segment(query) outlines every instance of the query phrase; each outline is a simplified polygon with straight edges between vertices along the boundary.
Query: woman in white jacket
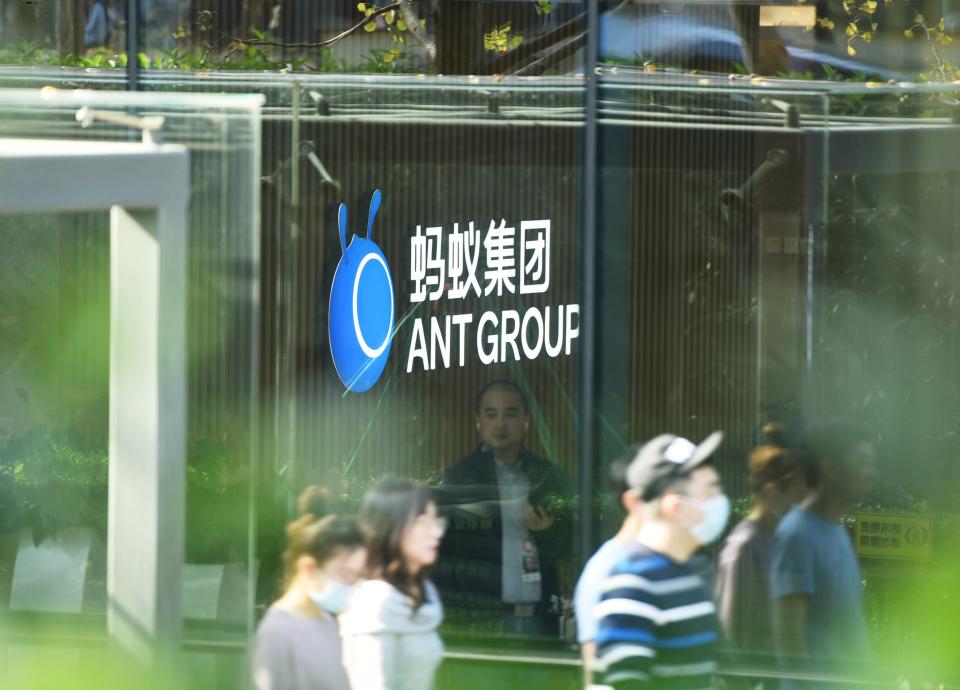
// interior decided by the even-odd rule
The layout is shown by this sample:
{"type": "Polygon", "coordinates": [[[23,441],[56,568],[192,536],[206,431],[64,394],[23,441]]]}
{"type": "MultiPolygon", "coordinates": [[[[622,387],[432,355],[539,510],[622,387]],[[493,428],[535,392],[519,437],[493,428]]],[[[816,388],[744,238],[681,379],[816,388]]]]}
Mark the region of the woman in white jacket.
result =
{"type": "Polygon", "coordinates": [[[429,568],[434,564],[445,527],[427,488],[409,480],[385,479],[378,483],[366,494],[361,508],[360,521],[365,534],[368,553],[369,579],[356,588],[348,609],[341,618],[344,661],[352,690],[429,690],[443,655],[443,646],[437,631],[443,616],[442,605],[436,589],[428,577],[429,568]]]}

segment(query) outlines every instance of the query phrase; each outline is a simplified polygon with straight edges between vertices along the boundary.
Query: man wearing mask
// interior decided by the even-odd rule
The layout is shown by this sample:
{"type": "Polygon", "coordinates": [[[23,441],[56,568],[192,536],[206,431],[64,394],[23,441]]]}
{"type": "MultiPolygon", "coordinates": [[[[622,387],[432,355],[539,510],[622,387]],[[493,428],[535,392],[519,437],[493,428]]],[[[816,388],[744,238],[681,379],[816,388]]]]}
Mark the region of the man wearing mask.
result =
{"type": "Polygon", "coordinates": [[[659,436],[641,447],[627,471],[627,483],[643,504],[643,523],[636,544],[605,580],[601,602],[595,611],[600,621],[593,681],[619,690],[668,687],[672,690],[698,690],[712,686],[718,638],[717,612],[706,584],[690,565],[689,560],[700,547],[719,538],[729,518],[730,503],[722,491],[718,474],[708,460],[722,440],[722,432],[715,432],[699,445],[669,434],[659,436]]]}
{"type": "Polygon", "coordinates": [[[537,457],[523,447],[531,423],[527,400],[519,387],[511,381],[494,381],[481,390],[476,400],[476,428],[481,442],[478,448],[445,471],[435,494],[442,513],[448,518],[449,530],[444,540],[436,577],[449,612],[461,605],[472,612],[495,609],[503,632],[522,635],[556,634],[557,616],[549,608],[560,592],[556,560],[569,550],[571,520],[558,511],[571,492],[559,464],[537,457]]]}

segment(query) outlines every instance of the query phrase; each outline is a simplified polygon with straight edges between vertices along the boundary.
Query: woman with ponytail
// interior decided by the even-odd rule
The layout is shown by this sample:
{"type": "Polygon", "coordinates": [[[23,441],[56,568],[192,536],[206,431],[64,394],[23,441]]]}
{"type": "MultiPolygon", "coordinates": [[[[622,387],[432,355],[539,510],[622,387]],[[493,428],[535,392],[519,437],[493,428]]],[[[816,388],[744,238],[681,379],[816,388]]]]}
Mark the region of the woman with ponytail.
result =
{"type": "Polygon", "coordinates": [[[366,558],[363,536],[356,518],[336,515],[326,515],[326,494],[321,490],[310,488],[300,500],[301,516],[287,526],[287,547],[283,555],[284,575],[284,594],[269,608],[258,628],[253,647],[252,662],[253,687],[257,690],[351,690],[343,665],[337,617],[346,606],[354,586],[364,571],[366,558]]]}
{"type": "Polygon", "coordinates": [[[804,497],[808,489],[800,451],[787,448],[783,429],[779,424],[769,423],[763,427],[763,441],[748,457],[747,466],[753,501],[750,512],[731,532],[724,544],[718,560],[716,591],[718,614],[732,653],[741,661],[755,660],[768,663],[773,652],[773,607],[771,599],[770,562],[774,532],[782,516],[804,497]]]}
{"type": "Polygon", "coordinates": [[[344,661],[353,690],[430,690],[436,670],[443,656],[443,646],[437,631],[442,619],[442,606],[436,589],[429,579],[429,570],[436,560],[445,525],[427,488],[414,482],[400,479],[385,479],[374,486],[364,497],[360,517],[368,552],[368,579],[358,587],[351,604],[342,619],[344,661]]]}

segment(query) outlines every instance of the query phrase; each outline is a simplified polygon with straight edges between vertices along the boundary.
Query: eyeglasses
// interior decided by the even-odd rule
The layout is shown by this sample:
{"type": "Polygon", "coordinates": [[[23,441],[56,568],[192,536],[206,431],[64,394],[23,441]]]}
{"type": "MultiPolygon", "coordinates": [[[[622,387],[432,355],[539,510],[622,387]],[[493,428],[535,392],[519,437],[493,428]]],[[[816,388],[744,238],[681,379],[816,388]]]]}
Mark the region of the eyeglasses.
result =
{"type": "Polygon", "coordinates": [[[414,526],[423,530],[432,530],[440,532],[445,532],[447,528],[447,519],[444,517],[433,517],[426,515],[421,515],[414,520],[414,526]]]}

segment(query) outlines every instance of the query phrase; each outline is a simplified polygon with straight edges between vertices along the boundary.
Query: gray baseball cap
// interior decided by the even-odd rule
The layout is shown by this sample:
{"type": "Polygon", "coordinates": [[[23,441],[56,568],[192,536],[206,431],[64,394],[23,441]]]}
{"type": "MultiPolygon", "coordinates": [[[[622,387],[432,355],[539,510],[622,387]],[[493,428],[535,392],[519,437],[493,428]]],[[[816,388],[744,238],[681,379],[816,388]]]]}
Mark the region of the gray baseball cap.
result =
{"type": "Polygon", "coordinates": [[[641,446],[627,468],[626,477],[628,486],[639,494],[644,501],[649,501],[661,495],[674,480],[688,475],[705,462],[715,451],[722,441],[724,434],[720,431],[715,431],[699,444],[695,444],[685,438],[670,434],[660,435],[641,446]]]}

